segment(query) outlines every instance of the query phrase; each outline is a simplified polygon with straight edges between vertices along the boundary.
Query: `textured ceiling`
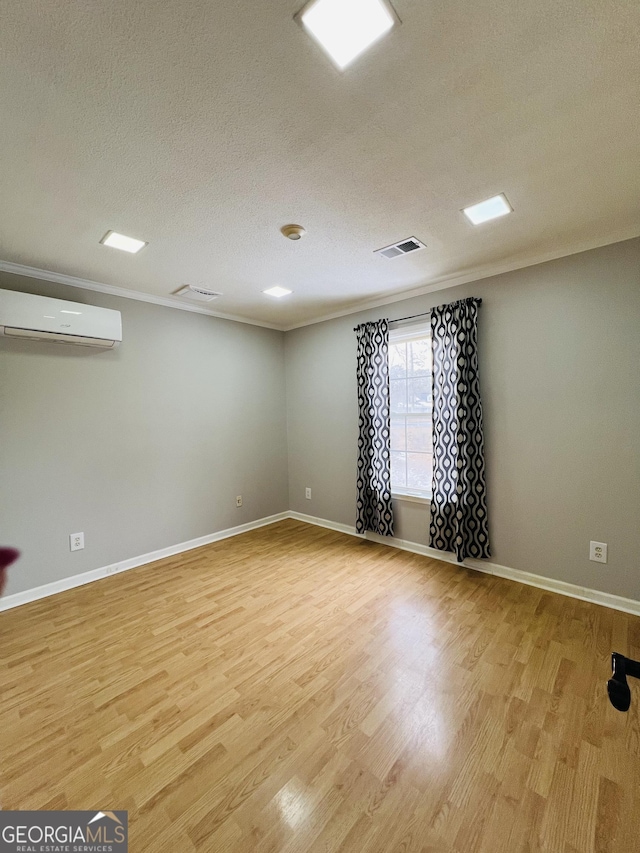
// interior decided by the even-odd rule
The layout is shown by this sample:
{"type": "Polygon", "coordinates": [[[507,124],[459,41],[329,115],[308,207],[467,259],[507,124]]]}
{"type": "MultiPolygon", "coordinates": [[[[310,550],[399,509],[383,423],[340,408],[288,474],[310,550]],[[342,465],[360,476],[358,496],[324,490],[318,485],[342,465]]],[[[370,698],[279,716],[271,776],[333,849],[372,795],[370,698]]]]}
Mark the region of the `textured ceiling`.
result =
{"type": "Polygon", "coordinates": [[[403,24],[341,74],[292,19],[302,3],[285,0],[204,1],[0,0],[0,259],[165,297],[186,282],[223,291],[212,310],[286,328],[398,293],[532,262],[640,234],[640,3],[636,0],[473,0],[398,0],[394,5],[403,24]],[[516,211],[509,217],[474,229],[462,218],[460,208],[504,191],[516,211]],[[150,241],[139,256],[124,255],[97,243],[109,228],[150,241]],[[429,248],[391,262],[373,255],[374,250],[414,234],[429,248]],[[283,239],[278,229],[289,221],[302,224],[309,234],[297,244],[283,239]],[[295,291],[287,300],[271,301],[260,292],[277,283],[295,291]]]}

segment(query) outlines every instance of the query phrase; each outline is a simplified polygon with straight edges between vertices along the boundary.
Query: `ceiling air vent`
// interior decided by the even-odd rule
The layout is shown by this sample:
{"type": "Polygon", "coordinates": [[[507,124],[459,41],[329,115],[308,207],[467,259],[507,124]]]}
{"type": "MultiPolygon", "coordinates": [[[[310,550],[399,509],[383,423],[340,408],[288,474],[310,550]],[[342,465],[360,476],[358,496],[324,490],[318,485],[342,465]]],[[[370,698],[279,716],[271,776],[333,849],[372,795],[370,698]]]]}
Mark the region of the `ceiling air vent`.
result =
{"type": "Polygon", "coordinates": [[[175,295],[184,297],[198,301],[209,302],[223,295],[222,294],[209,289],[192,285],[186,285],[175,291],[175,295]]]}
{"type": "Polygon", "coordinates": [[[375,251],[374,253],[382,256],[388,259],[392,259],[419,250],[426,248],[426,246],[414,237],[410,237],[391,245],[375,251]]]}

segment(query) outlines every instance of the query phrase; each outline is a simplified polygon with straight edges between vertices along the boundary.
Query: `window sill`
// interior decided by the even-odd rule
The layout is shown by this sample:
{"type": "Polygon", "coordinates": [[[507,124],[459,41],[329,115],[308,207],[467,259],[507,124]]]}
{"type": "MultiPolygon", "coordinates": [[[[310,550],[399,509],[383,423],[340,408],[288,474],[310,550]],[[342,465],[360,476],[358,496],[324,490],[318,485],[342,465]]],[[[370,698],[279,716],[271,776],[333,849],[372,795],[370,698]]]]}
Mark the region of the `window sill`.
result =
{"type": "Polygon", "coordinates": [[[416,503],[430,505],[431,499],[427,497],[416,495],[401,493],[392,493],[392,499],[404,502],[414,502],[416,503]]]}

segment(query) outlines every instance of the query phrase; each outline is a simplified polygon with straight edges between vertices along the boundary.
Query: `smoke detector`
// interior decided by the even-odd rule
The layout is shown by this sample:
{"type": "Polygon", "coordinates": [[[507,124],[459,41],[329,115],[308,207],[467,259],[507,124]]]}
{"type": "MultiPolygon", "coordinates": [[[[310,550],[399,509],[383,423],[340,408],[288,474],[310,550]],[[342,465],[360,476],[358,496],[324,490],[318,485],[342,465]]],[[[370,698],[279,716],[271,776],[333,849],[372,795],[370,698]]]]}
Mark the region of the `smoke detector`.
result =
{"type": "Polygon", "coordinates": [[[280,229],[282,234],[286,237],[291,240],[296,241],[300,239],[305,235],[306,231],[302,226],[294,224],[289,224],[284,226],[280,229]]]}
{"type": "Polygon", "coordinates": [[[184,285],[176,291],[174,295],[180,296],[198,301],[209,302],[223,295],[221,293],[205,288],[192,285],[184,285]]]}
{"type": "Polygon", "coordinates": [[[389,246],[374,251],[374,253],[389,259],[393,259],[427,247],[415,237],[410,237],[389,246]]]}

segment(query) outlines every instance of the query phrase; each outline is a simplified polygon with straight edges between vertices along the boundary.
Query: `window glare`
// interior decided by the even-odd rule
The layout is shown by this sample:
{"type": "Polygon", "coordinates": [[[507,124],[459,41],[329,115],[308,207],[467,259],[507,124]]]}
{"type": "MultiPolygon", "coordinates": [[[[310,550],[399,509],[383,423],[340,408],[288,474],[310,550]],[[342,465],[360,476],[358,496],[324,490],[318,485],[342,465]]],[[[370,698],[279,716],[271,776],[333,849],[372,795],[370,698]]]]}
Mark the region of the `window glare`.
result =
{"type": "Polygon", "coordinates": [[[412,376],[423,375],[430,375],[432,367],[432,355],[430,341],[424,340],[410,342],[407,347],[407,357],[408,371],[412,376]]]}
{"type": "Polygon", "coordinates": [[[396,452],[392,451],[391,456],[392,480],[392,491],[397,491],[406,487],[406,453],[396,452]]]}
{"type": "Polygon", "coordinates": [[[402,343],[400,344],[394,344],[389,346],[389,360],[390,376],[393,378],[398,378],[406,376],[406,344],[402,343]]]}

